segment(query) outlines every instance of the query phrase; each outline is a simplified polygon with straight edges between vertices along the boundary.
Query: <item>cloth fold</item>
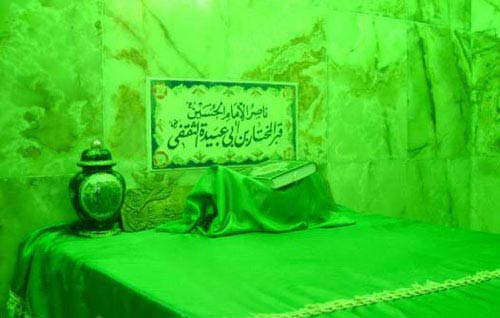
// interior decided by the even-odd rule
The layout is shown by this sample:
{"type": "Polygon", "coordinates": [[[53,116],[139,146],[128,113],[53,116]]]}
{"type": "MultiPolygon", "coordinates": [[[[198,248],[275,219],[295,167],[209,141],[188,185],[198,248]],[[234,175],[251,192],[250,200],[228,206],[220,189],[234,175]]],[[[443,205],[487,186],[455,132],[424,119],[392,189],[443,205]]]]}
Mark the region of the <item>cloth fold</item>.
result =
{"type": "Polygon", "coordinates": [[[278,189],[273,189],[255,179],[223,166],[211,166],[202,176],[187,198],[182,219],[167,222],[159,226],[156,230],[174,233],[198,233],[206,236],[217,237],[252,232],[285,232],[308,229],[349,225],[354,223],[351,219],[341,213],[335,211],[335,204],[331,195],[326,189],[318,173],[313,174],[288,186],[278,189]]]}
{"type": "Polygon", "coordinates": [[[70,234],[71,224],[61,224],[39,229],[30,233],[21,244],[19,248],[17,260],[17,265],[8,298],[7,307],[7,318],[29,318],[33,317],[30,303],[28,300],[28,291],[34,287],[30,286],[30,279],[32,267],[36,267],[43,263],[42,259],[51,246],[64,239],[65,236],[70,234]]]}

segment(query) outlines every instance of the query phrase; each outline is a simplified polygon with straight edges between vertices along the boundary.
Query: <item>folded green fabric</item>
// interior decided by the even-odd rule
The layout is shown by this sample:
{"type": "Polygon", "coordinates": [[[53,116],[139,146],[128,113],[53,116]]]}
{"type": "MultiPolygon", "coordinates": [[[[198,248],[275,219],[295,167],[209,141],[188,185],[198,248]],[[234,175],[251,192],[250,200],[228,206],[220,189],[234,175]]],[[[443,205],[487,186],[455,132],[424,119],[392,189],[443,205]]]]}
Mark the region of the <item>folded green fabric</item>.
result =
{"type": "Polygon", "coordinates": [[[331,196],[326,190],[318,173],[312,175],[286,187],[278,189],[273,189],[252,178],[231,169],[221,166],[212,166],[204,174],[187,198],[183,219],[171,221],[159,226],[156,230],[174,233],[197,233],[207,236],[216,237],[251,232],[284,232],[307,229],[348,225],[355,223],[340,212],[335,212],[335,204],[331,196]]]}

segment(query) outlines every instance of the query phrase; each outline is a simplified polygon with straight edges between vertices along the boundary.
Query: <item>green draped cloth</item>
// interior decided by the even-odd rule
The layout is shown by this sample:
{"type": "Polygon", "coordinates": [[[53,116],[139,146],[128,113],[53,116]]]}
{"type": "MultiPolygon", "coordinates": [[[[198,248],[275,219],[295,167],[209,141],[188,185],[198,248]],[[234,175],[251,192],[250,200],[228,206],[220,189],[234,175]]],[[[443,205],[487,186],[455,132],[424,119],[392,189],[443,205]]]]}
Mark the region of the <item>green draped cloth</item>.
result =
{"type": "Polygon", "coordinates": [[[335,204],[319,174],[315,173],[305,178],[280,189],[273,189],[254,178],[222,166],[211,166],[203,175],[188,197],[186,203],[182,219],[168,222],[158,227],[159,231],[175,233],[198,233],[206,236],[215,237],[252,232],[285,232],[308,229],[344,226],[355,223],[343,214],[335,212],[335,204]]]}
{"type": "Polygon", "coordinates": [[[278,235],[257,232],[213,238],[197,234],[172,234],[152,230],[92,239],[74,236],[65,226],[33,232],[21,249],[17,271],[12,287],[9,317],[18,318],[97,318],[150,318],[265,318],[328,317],[335,318],[474,317],[500,317],[500,235],[445,228],[408,221],[347,211],[337,208],[357,222],[355,226],[286,232],[278,235]]]}

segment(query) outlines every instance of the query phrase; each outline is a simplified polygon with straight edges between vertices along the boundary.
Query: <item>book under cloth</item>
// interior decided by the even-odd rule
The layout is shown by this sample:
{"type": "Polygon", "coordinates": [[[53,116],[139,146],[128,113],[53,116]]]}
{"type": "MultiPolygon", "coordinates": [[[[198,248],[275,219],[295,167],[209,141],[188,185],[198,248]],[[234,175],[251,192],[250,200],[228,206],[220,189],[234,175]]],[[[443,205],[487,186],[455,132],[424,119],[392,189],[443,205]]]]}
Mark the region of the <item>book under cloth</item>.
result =
{"type": "Polygon", "coordinates": [[[238,172],[249,176],[275,189],[283,187],[300,180],[316,172],[317,168],[315,163],[309,161],[287,160],[271,160],[249,167],[243,169],[238,172]]]}

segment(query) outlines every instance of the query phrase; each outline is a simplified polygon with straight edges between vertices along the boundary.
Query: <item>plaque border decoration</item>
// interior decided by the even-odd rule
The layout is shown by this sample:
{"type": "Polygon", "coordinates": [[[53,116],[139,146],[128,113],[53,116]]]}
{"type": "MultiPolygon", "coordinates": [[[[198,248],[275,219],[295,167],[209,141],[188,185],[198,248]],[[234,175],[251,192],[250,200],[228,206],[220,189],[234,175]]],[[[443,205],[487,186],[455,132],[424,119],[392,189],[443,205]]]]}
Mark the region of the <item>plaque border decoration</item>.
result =
{"type": "Polygon", "coordinates": [[[148,168],[151,171],[160,171],[176,169],[200,169],[215,164],[220,164],[230,166],[244,166],[259,163],[271,158],[265,157],[260,160],[253,160],[249,159],[241,162],[231,161],[220,163],[211,160],[200,163],[189,161],[185,164],[177,164],[173,163],[162,167],[155,166],[153,155],[158,146],[154,136],[156,130],[155,117],[155,112],[157,108],[156,98],[152,92],[154,85],[162,82],[166,84],[165,86],[169,88],[174,88],[182,85],[188,88],[198,85],[203,85],[208,88],[219,86],[225,86],[229,87],[234,86],[246,88],[255,88],[267,89],[271,87],[282,88],[290,87],[295,95],[292,103],[290,104],[292,117],[291,119],[292,123],[292,140],[293,154],[289,160],[297,159],[298,147],[298,83],[292,82],[251,81],[214,80],[161,77],[146,77],[146,113],[148,168]]]}

